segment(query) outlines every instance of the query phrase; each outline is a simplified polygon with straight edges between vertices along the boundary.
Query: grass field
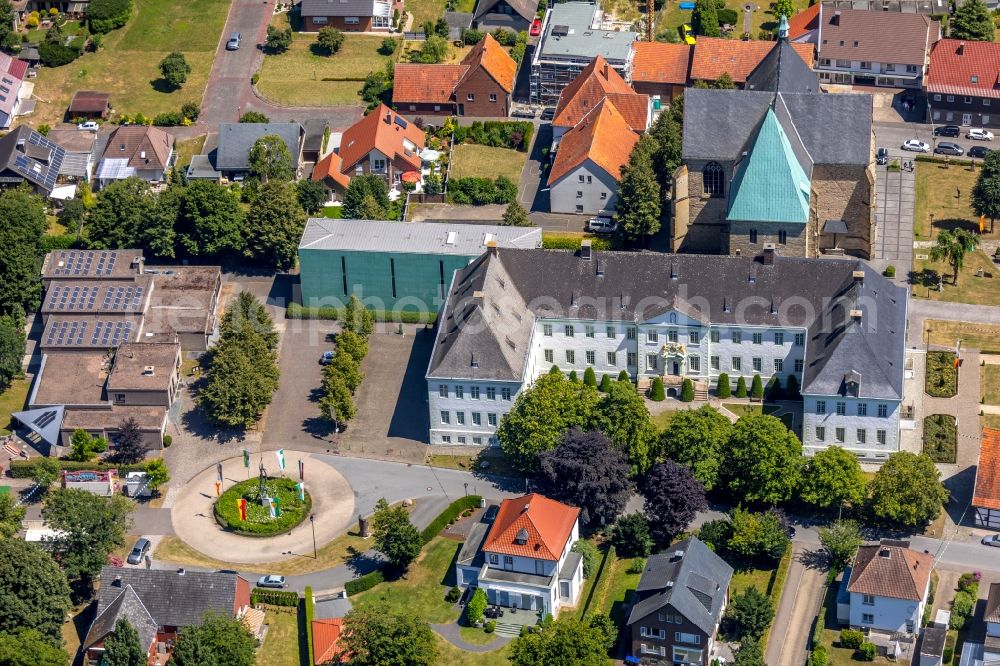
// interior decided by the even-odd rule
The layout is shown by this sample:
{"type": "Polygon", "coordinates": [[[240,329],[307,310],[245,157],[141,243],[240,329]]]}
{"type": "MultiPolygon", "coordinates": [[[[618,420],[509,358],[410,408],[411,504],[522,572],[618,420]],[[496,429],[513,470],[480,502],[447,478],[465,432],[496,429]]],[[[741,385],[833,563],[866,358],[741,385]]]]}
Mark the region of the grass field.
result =
{"type": "MultiPolygon", "coordinates": [[[[436,21],[443,13],[445,9],[445,4],[444,0],[408,0],[405,5],[406,11],[412,14],[414,18],[410,30],[415,31],[419,31],[422,23],[429,20],[436,21]]],[[[471,13],[475,5],[475,0],[459,0],[454,11],[465,13],[471,13]]]]}
{"type": "Polygon", "coordinates": [[[22,410],[25,405],[30,386],[30,382],[25,379],[18,380],[14,379],[7,390],[0,394],[0,435],[6,435],[12,433],[9,427],[11,424],[11,413],[22,410]]]}
{"type": "Polygon", "coordinates": [[[996,365],[986,365],[981,368],[981,374],[982,380],[981,384],[982,390],[982,396],[985,404],[994,405],[1000,405],[1000,366],[996,365]]]}
{"type": "Polygon", "coordinates": [[[361,100],[358,94],[363,80],[370,72],[383,69],[393,57],[381,55],[378,50],[383,38],[376,36],[346,34],[342,49],[337,54],[330,56],[314,53],[312,47],[315,42],[315,35],[294,34],[291,48],[286,53],[264,56],[257,87],[261,94],[277,103],[304,106],[328,106],[361,104],[361,100]]]}
{"type": "Polygon", "coordinates": [[[982,423],[983,427],[991,428],[996,429],[1000,429],[1000,415],[992,414],[987,414],[982,417],[982,423]]]}
{"type": "Polygon", "coordinates": [[[298,608],[278,607],[266,606],[265,621],[268,626],[268,631],[263,644],[257,654],[256,662],[257,666],[299,666],[308,662],[307,656],[301,654],[301,648],[306,646],[305,629],[304,624],[299,622],[298,608]]]}
{"type": "Polygon", "coordinates": [[[517,183],[527,158],[527,153],[510,149],[470,144],[462,144],[454,147],[452,158],[451,173],[451,178],[473,177],[494,178],[502,175],[517,183]]]}
{"type": "MultiPolygon", "coordinates": [[[[962,165],[948,165],[924,162],[919,162],[916,170],[914,224],[914,234],[917,239],[928,239],[936,236],[937,230],[961,228],[978,231],[978,217],[971,208],[971,193],[979,172],[962,165]]],[[[994,238],[1000,236],[1000,225],[995,225],[993,234],[989,233],[988,220],[985,237],[994,238]]]]}
{"type": "Polygon", "coordinates": [[[623,626],[626,619],[623,605],[630,593],[635,590],[642,574],[628,572],[632,559],[614,557],[609,559],[601,578],[597,582],[592,601],[588,610],[588,616],[600,613],[610,615],[619,626],[623,626]]]}
{"type": "Polygon", "coordinates": [[[962,347],[995,352],[1000,351],[1000,326],[976,323],[933,320],[926,320],[923,339],[931,344],[954,347],[957,340],[961,340],[962,347]]]}
{"type": "Polygon", "coordinates": [[[984,251],[978,249],[966,255],[960,272],[957,287],[952,284],[953,270],[950,264],[943,262],[933,262],[927,259],[914,259],[914,269],[916,274],[912,293],[915,297],[926,298],[932,300],[957,302],[984,305],[1000,305],[1000,269],[984,251]],[[944,275],[942,291],[936,291],[937,275],[944,275]],[[979,268],[983,269],[984,277],[975,277],[979,268]]]}
{"type": "Polygon", "coordinates": [[[189,139],[183,140],[175,142],[175,149],[177,153],[177,157],[176,164],[178,168],[185,167],[191,163],[193,156],[201,153],[204,147],[206,135],[202,135],[189,139]]]}
{"type": "MultiPolygon", "coordinates": [[[[655,30],[657,35],[670,30],[674,35],[679,35],[678,28],[683,24],[691,24],[692,10],[683,10],[679,8],[679,0],[668,0],[656,19],[655,30]]],[[[764,28],[773,30],[777,28],[777,20],[770,11],[770,3],[766,2],[756,3],[759,8],[753,12],[752,19],[751,39],[757,39],[760,30],[764,28]]],[[[742,10],[743,3],[736,0],[726,0],[725,5],[729,8],[737,11],[737,23],[734,30],[727,36],[734,39],[739,39],[742,34],[743,15],[742,10]]],[[[631,4],[622,0],[616,0],[616,9],[624,14],[623,19],[638,18],[638,12],[634,9],[637,5],[631,4]]],[[[810,5],[809,0],[793,0],[793,4],[797,13],[810,5]]]]}
{"type": "Polygon", "coordinates": [[[125,28],[125,33],[118,46],[118,50],[143,52],[147,50],[156,51],[168,51],[181,46],[185,52],[214,52],[218,45],[229,8],[229,0],[195,0],[191,2],[179,3],[169,0],[139,0],[137,4],[139,9],[138,14],[125,28]]]}

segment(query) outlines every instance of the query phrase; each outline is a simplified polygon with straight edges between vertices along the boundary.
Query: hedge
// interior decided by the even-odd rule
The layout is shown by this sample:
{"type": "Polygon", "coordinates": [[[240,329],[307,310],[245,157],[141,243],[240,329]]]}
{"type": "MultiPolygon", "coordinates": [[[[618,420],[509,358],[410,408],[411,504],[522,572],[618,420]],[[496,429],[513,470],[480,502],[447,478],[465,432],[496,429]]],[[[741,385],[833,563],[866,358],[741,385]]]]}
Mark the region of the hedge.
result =
{"type": "Polygon", "coordinates": [[[468,142],[473,144],[514,149],[526,153],[531,143],[534,126],[530,121],[474,121],[471,126],[456,126],[454,130],[454,140],[456,144],[468,142]]]}
{"type": "Polygon", "coordinates": [[[305,613],[305,618],[309,664],[314,664],[313,630],[312,625],[314,618],[314,601],[312,587],[307,585],[304,591],[305,613]]]}
{"type": "MultiPolygon", "coordinates": [[[[287,319],[309,319],[342,320],[345,315],[345,308],[339,308],[331,306],[311,307],[306,307],[298,303],[292,302],[287,306],[285,315],[287,319]]],[[[417,324],[428,323],[433,324],[437,318],[437,312],[420,312],[409,310],[393,311],[379,310],[371,310],[376,322],[383,322],[417,324]]]]}
{"type": "MultiPolygon", "coordinates": [[[[543,233],[542,248],[547,249],[580,250],[581,243],[584,238],[579,236],[558,235],[543,233]]],[[[612,249],[612,243],[611,239],[594,237],[590,238],[592,250],[597,251],[608,251],[612,249]]]]}
{"type": "MultiPolygon", "coordinates": [[[[130,471],[145,471],[145,464],[127,465],[120,465],[104,462],[82,462],[54,459],[61,471],[102,470],[116,469],[121,476],[130,471]]],[[[37,457],[26,460],[11,460],[9,467],[10,476],[14,478],[29,479],[33,477],[35,468],[43,458],[37,457]]]]}
{"type": "Polygon", "coordinates": [[[448,189],[449,199],[451,203],[462,205],[472,205],[509,204],[517,199],[517,185],[504,176],[498,176],[492,180],[487,178],[477,177],[451,178],[448,182],[448,189]]]}
{"type": "Polygon", "coordinates": [[[251,604],[256,604],[261,603],[275,606],[292,607],[298,606],[299,598],[297,592],[256,587],[251,592],[251,604]]]}
{"type": "Polygon", "coordinates": [[[348,581],[345,585],[345,591],[348,597],[355,595],[368,590],[380,583],[384,582],[385,578],[383,571],[377,568],[376,570],[352,580],[348,581]]]}
{"type": "Polygon", "coordinates": [[[132,0],[92,0],[88,3],[87,14],[87,21],[90,31],[94,33],[106,33],[125,25],[131,15],[132,7],[132,0]]]}
{"type": "Polygon", "coordinates": [[[453,502],[426,527],[421,533],[422,544],[426,544],[432,540],[439,532],[456,519],[465,511],[469,509],[473,509],[479,506],[482,500],[481,496],[475,495],[470,495],[461,498],[453,502]]]}
{"type": "Polygon", "coordinates": [[[54,42],[44,41],[38,45],[39,58],[45,66],[52,67],[62,66],[74,61],[82,55],[82,48],[76,48],[73,46],[67,46],[60,42],[54,42]]]}

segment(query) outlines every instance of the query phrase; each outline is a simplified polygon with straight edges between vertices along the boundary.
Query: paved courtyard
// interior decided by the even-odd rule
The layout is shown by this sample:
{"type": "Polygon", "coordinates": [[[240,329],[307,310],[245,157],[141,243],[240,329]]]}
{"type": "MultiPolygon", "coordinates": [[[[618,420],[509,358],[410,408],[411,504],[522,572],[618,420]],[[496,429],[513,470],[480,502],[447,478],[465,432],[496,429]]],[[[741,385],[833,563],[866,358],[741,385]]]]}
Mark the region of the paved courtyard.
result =
{"type": "Polygon", "coordinates": [[[905,277],[911,269],[913,258],[913,226],[915,173],[902,169],[891,173],[885,166],[878,166],[877,171],[877,190],[878,194],[876,211],[877,229],[877,237],[875,258],[891,263],[897,268],[897,276],[905,277]]]}

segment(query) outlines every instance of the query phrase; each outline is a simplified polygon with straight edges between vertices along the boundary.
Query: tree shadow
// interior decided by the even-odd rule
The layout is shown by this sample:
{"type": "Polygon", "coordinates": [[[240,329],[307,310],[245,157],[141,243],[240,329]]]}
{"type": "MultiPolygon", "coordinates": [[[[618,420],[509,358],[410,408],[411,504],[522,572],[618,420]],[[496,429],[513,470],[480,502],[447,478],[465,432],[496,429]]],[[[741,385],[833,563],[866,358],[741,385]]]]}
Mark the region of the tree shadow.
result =
{"type": "Polygon", "coordinates": [[[377,554],[370,554],[367,552],[362,552],[350,558],[346,563],[349,570],[356,576],[361,576],[372,572],[383,567],[386,581],[397,579],[400,577],[401,572],[387,565],[385,559],[381,556],[377,554]]]}
{"type": "Polygon", "coordinates": [[[456,566],[462,547],[462,543],[456,543],[455,551],[445,572],[440,582],[440,584],[449,588],[456,586],[457,582],[456,571],[456,566]]]}
{"type": "Polygon", "coordinates": [[[979,227],[978,220],[972,220],[961,218],[947,218],[943,219],[935,219],[932,226],[935,229],[953,232],[960,229],[977,234],[979,233],[979,227]]]}
{"type": "Polygon", "coordinates": [[[426,391],[426,382],[424,376],[430,357],[433,344],[434,328],[424,328],[416,330],[399,391],[395,399],[387,436],[413,440],[427,443],[430,426],[429,413],[423,401],[414,400],[412,396],[423,395],[426,391]]]}
{"type": "Polygon", "coordinates": [[[941,482],[949,492],[950,498],[944,509],[955,524],[963,524],[969,526],[975,526],[975,511],[965,513],[964,509],[969,506],[974,493],[977,465],[971,465],[941,482]],[[963,514],[966,519],[962,522],[963,514]]]}
{"type": "Polygon", "coordinates": [[[830,562],[828,554],[821,547],[816,549],[803,550],[797,557],[800,563],[808,569],[812,569],[821,571],[829,569],[830,562]]]}
{"type": "Polygon", "coordinates": [[[930,289],[936,288],[942,275],[936,270],[924,268],[918,271],[911,271],[908,275],[908,284],[924,287],[930,289]]]}
{"type": "Polygon", "coordinates": [[[316,56],[323,57],[329,57],[333,55],[333,51],[327,48],[322,46],[316,42],[309,45],[309,49],[311,54],[316,56]]]}
{"type": "Polygon", "coordinates": [[[211,423],[202,407],[196,405],[191,409],[185,411],[181,418],[181,425],[187,433],[194,436],[207,441],[215,441],[220,444],[224,444],[246,440],[246,428],[222,428],[211,423]]]}
{"type": "Polygon", "coordinates": [[[165,79],[161,77],[149,82],[154,91],[161,93],[169,94],[181,89],[179,88],[181,87],[172,85],[165,79]]]}

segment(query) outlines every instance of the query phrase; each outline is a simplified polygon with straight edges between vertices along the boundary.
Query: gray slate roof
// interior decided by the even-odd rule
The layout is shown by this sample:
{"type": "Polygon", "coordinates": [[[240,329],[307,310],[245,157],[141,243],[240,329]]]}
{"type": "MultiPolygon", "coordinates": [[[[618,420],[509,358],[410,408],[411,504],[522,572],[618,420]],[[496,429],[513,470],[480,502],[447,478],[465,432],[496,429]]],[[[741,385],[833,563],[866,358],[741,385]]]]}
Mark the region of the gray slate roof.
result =
{"type": "MultiPolygon", "coordinates": [[[[505,0],[508,5],[521,17],[529,22],[534,19],[538,6],[538,0],[505,0]]],[[[501,0],[479,0],[475,8],[474,15],[474,19],[479,19],[490,12],[501,0]]],[[[502,14],[497,16],[503,16],[502,14]]]]}
{"type": "Polygon", "coordinates": [[[303,124],[304,131],[303,146],[303,150],[319,152],[322,150],[323,137],[328,126],[327,120],[320,118],[306,119],[303,124]]]}
{"type": "Polygon", "coordinates": [[[99,606],[98,613],[91,625],[83,645],[84,650],[101,641],[114,631],[119,619],[127,620],[137,631],[140,643],[144,650],[150,646],[155,638],[158,626],[132,586],[128,584],[124,589],[116,588],[117,597],[103,608],[99,606]]]}
{"type": "Polygon", "coordinates": [[[708,635],[712,635],[721,615],[733,570],[729,565],[697,538],[692,537],[672,545],[667,551],[651,556],[648,560],[636,589],[639,599],[633,606],[628,621],[629,625],[638,622],[668,605],[708,635]]]}
{"type": "Polygon", "coordinates": [[[302,17],[319,16],[374,16],[374,0],[300,0],[300,9],[302,17]]]}
{"type": "MultiPolygon", "coordinates": [[[[866,94],[780,93],[776,95],[787,108],[797,132],[816,165],[867,165],[871,162],[872,96],[866,94]]],[[[735,161],[744,149],[748,139],[757,127],[775,96],[772,92],[741,90],[692,89],[685,90],[682,159],[735,161]]]]}
{"type": "Polygon", "coordinates": [[[773,265],[764,266],[758,257],[616,252],[595,252],[588,262],[577,253],[555,250],[499,249],[495,255],[484,254],[455,275],[438,328],[427,377],[522,381],[534,318],[564,318],[643,322],[674,308],[706,323],[801,327],[808,329],[803,392],[832,395],[841,391],[845,374],[852,370],[862,373],[861,395],[898,399],[902,394],[906,290],[891,283],[859,259],[812,259],[776,256],[773,265]],[[854,270],[864,270],[864,283],[854,283],[854,270]],[[849,312],[861,308],[861,322],[850,319],[849,312]]]}
{"type": "Polygon", "coordinates": [[[279,135],[287,146],[292,157],[293,168],[297,168],[299,164],[300,148],[303,129],[298,123],[221,123],[219,127],[218,147],[216,155],[216,169],[220,171],[245,171],[249,169],[249,153],[257,139],[269,135],[279,135]]]}
{"type": "Polygon", "coordinates": [[[487,240],[495,240],[500,247],[536,248],[541,246],[541,232],[539,228],[453,223],[407,223],[387,221],[310,218],[307,223],[298,249],[322,249],[329,250],[456,255],[474,257],[485,251],[487,240]]]}
{"type": "Polygon", "coordinates": [[[550,58],[577,58],[589,61],[599,54],[615,65],[628,61],[631,56],[632,45],[639,33],[628,31],[612,31],[591,29],[591,24],[598,9],[597,5],[587,2],[566,2],[553,5],[549,15],[547,26],[538,46],[539,57],[543,60],[550,58]],[[566,34],[560,35],[553,34],[555,26],[563,26],[567,28],[566,34]]]}
{"type": "Polygon", "coordinates": [[[748,90],[794,93],[812,93],[821,92],[818,78],[785,38],[775,42],[774,47],[748,76],[744,87],[748,90]]]}

